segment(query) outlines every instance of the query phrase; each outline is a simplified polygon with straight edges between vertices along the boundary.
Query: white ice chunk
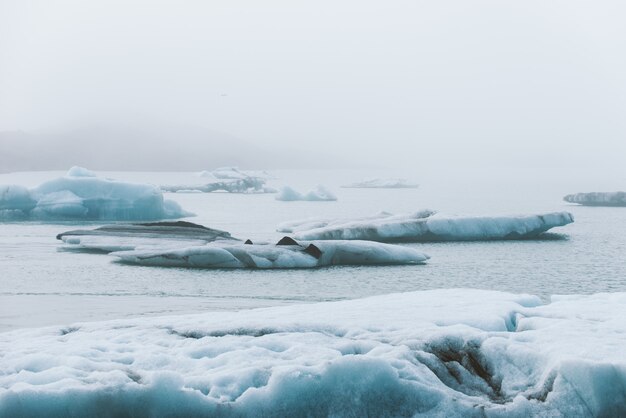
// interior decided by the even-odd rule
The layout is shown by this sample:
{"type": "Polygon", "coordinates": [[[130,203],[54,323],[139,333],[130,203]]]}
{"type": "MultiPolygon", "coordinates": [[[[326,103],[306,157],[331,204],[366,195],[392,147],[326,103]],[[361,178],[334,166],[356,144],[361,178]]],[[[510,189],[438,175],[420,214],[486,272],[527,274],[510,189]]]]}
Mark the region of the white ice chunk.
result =
{"type": "Polygon", "coordinates": [[[66,176],[71,177],[97,177],[97,176],[94,172],[82,167],[74,166],[67,172],[66,176]]]}
{"type": "Polygon", "coordinates": [[[29,190],[19,186],[0,186],[0,217],[4,217],[2,213],[19,210],[23,212],[26,219],[35,220],[151,220],[177,218],[193,215],[183,210],[175,201],[164,200],[161,192],[157,187],[146,184],[132,183],[97,177],[91,171],[78,167],[73,167],[66,176],[48,181],[33,189],[29,190]]]}
{"type": "Polygon", "coordinates": [[[410,182],[406,179],[398,178],[373,178],[350,184],[342,186],[340,187],[347,188],[387,188],[391,189],[398,188],[418,188],[420,185],[410,182]]]}
{"type": "Polygon", "coordinates": [[[444,417],[527,416],[624,416],[626,412],[626,321],[626,293],[558,298],[543,306],[537,297],[481,290],[451,289],[377,296],[365,299],[230,312],[210,312],[194,315],[130,319],[5,332],[0,334],[0,416],[96,416],[100,415],[215,416],[439,416],[444,417]]]}
{"type": "Polygon", "coordinates": [[[428,260],[428,256],[412,248],[366,241],[329,241],[299,242],[300,245],[236,244],[218,241],[202,246],[196,246],[185,248],[143,248],[130,251],[115,252],[110,255],[119,257],[123,262],[142,265],[213,268],[260,268],[264,269],[307,268],[341,265],[371,265],[420,264],[428,260]]]}
{"type": "Polygon", "coordinates": [[[626,206],[626,192],[620,192],[602,192],[580,193],[568,195],[564,197],[564,200],[571,203],[575,203],[587,206],[626,206]]]}
{"type": "Polygon", "coordinates": [[[283,187],[279,192],[275,198],[276,200],[283,201],[336,201],[337,197],[329,190],[323,186],[319,185],[314,189],[310,191],[305,194],[299,192],[288,186],[283,187]]]}
{"type": "Polygon", "coordinates": [[[274,193],[277,191],[266,186],[267,174],[248,171],[241,171],[235,167],[225,167],[210,171],[203,171],[197,174],[208,182],[201,184],[186,184],[162,185],[161,190],[168,192],[181,193],[200,192],[204,193],[219,192],[255,194],[266,193],[274,193]]]}
{"type": "Polygon", "coordinates": [[[380,214],[370,218],[361,218],[353,220],[318,220],[311,223],[311,220],[295,221],[279,224],[278,232],[295,232],[295,239],[311,240],[356,239],[389,242],[423,242],[446,241],[498,240],[534,238],[552,228],[565,225],[573,222],[573,216],[567,212],[560,212],[531,215],[503,216],[453,216],[438,214],[431,211],[422,211],[412,214],[402,215],[380,214]]]}

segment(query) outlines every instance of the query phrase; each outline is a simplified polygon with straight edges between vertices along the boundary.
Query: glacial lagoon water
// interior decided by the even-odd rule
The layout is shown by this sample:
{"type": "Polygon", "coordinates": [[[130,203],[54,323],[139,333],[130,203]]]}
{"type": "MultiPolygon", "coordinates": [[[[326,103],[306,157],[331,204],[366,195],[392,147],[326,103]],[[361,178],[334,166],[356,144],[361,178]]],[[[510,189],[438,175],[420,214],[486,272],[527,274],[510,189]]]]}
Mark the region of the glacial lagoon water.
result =
{"type": "MultiPolygon", "coordinates": [[[[398,173],[349,170],[270,170],[270,186],[289,185],[304,193],[322,183],[338,196],[337,202],[277,202],[273,194],[175,193],[166,195],[197,215],[186,220],[229,231],[237,238],[274,241],[283,236],[274,230],[279,222],[316,216],[350,218],[385,211],[395,213],[411,212],[426,208],[452,214],[515,214],[568,210],[574,215],[575,223],[555,230],[552,239],[527,241],[410,244],[433,257],[425,265],[382,267],[337,267],[312,270],[196,270],[121,265],[106,255],[63,252],[55,235],[66,230],[100,225],[83,223],[0,223],[0,331],[18,328],[148,315],[165,315],[217,310],[237,310],[247,308],[357,298],[365,296],[427,289],[468,287],[534,294],[547,299],[550,295],[626,291],[626,208],[579,207],[562,201],[564,194],[580,191],[591,191],[595,184],[583,184],[570,179],[554,179],[542,182],[498,177],[447,179],[414,179],[422,185],[416,189],[345,189],[338,186],[370,177],[398,177],[398,173]]],[[[192,173],[111,172],[99,174],[122,180],[168,184],[203,181],[192,173]]],[[[31,187],[64,172],[34,172],[0,174],[0,184],[19,184],[31,187]]]]}

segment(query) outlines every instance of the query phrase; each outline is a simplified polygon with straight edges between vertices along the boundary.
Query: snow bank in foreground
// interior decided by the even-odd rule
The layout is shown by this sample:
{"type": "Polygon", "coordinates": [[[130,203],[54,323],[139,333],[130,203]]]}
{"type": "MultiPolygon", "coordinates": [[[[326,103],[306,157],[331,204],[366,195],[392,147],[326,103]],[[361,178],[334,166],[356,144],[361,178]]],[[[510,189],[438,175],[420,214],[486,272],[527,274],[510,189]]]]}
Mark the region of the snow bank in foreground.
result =
{"type": "Polygon", "coordinates": [[[567,195],[563,198],[566,202],[581,204],[587,206],[626,206],[626,192],[593,192],[591,193],[580,193],[567,195]]]}
{"type": "Polygon", "coordinates": [[[405,179],[400,178],[396,179],[377,178],[375,179],[370,179],[342,186],[340,187],[347,188],[393,188],[417,188],[420,186],[418,184],[412,183],[405,179]]]}
{"type": "Polygon", "coordinates": [[[217,312],[175,317],[143,318],[14,331],[0,334],[0,416],[417,416],[623,416],[626,412],[626,322],[626,293],[557,298],[544,307],[536,297],[488,291],[457,289],[387,295],[358,300],[231,312],[217,312]]]}
{"type": "Polygon", "coordinates": [[[421,242],[524,239],[536,237],[554,227],[562,226],[573,222],[573,216],[567,212],[560,212],[532,215],[508,216],[469,216],[465,217],[444,215],[425,210],[413,214],[393,215],[384,212],[371,217],[348,220],[308,219],[300,221],[292,221],[281,224],[277,227],[278,232],[295,233],[295,238],[307,240],[355,239],[388,242],[421,242]]]}
{"type": "Polygon", "coordinates": [[[17,185],[0,186],[0,219],[11,220],[148,220],[177,218],[193,215],[181,209],[176,202],[163,199],[163,195],[157,187],[145,184],[129,183],[98,177],[87,169],[73,166],[64,177],[48,181],[33,189],[27,189],[17,185]]]}
{"type": "Polygon", "coordinates": [[[241,171],[234,167],[225,167],[210,171],[202,171],[197,175],[209,181],[203,184],[167,185],[160,186],[162,190],[168,192],[184,193],[197,192],[209,193],[214,192],[245,193],[249,194],[268,193],[275,193],[276,190],[265,185],[269,174],[262,172],[255,172],[241,171]]]}
{"type": "Polygon", "coordinates": [[[329,190],[323,186],[319,185],[314,189],[305,194],[299,192],[288,186],[283,187],[279,192],[275,199],[281,201],[336,201],[337,197],[329,190]]]}

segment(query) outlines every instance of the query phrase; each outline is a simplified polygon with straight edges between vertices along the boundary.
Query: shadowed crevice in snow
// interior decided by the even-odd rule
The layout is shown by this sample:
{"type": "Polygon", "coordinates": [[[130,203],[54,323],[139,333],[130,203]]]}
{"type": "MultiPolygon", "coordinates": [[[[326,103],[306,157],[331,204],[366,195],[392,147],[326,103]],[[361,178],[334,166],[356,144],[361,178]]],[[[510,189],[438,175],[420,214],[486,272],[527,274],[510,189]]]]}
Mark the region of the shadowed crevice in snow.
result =
{"type": "MultiPolygon", "coordinates": [[[[191,330],[181,331],[174,329],[167,329],[170,334],[179,336],[184,338],[199,339],[207,337],[221,337],[232,336],[241,337],[245,336],[252,337],[262,337],[267,335],[284,333],[285,334],[293,333],[293,330],[286,329],[270,328],[262,327],[264,328],[240,328],[219,330],[207,331],[197,331],[191,330]]],[[[309,332],[321,334],[333,337],[343,338],[346,335],[345,331],[333,329],[311,329],[309,330],[299,330],[298,333],[305,333],[309,332]]]]}
{"type": "Polygon", "coordinates": [[[423,347],[424,352],[418,352],[416,356],[418,360],[429,368],[439,379],[442,383],[456,391],[472,396],[487,397],[492,403],[504,403],[513,399],[502,391],[502,382],[493,367],[487,360],[481,351],[481,341],[465,341],[460,338],[449,337],[438,341],[430,342],[423,347]]]}
{"type": "Polygon", "coordinates": [[[136,383],[140,383],[139,384],[143,383],[142,380],[142,376],[138,373],[130,369],[129,369],[125,371],[129,379],[136,383]]]}
{"type": "Polygon", "coordinates": [[[207,332],[197,331],[179,331],[172,328],[169,332],[172,334],[186,338],[199,339],[207,337],[243,336],[260,337],[271,334],[276,334],[284,331],[272,328],[260,328],[256,329],[252,328],[237,328],[239,329],[219,330],[207,332]]]}
{"type": "Polygon", "coordinates": [[[61,335],[66,335],[77,331],[81,328],[79,327],[67,327],[61,329],[60,332],[61,335]]]}
{"type": "Polygon", "coordinates": [[[535,400],[541,402],[546,402],[549,393],[553,391],[555,381],[557,377],[557,371],[552,370],[543,381],[536,390],[526,394],[526,398],[530,400],[535,400]]]}

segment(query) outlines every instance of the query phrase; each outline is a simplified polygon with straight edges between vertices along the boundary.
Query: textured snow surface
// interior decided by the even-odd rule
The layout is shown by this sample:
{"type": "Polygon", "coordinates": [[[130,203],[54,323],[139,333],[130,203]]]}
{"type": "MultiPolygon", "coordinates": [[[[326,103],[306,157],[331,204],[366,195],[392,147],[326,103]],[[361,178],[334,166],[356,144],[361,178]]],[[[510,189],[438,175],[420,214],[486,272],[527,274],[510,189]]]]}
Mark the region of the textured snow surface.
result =
{"type": "Polygon", "coordinates": [[[157,187],[147,184],[131,183],[98,177],[90,171],[79,167],[72,167],[64,177],[48,181],[33,189],[27,189],[18,185],[0,186],[0,219],[9,220],[148,220],[178,218],[193,215],[183,210],[176,202],[163,199],[163,195],[157,187]]]}
{"type": "Polygon", "coordinates": [[[583,193],[571,194],[564,197],[564,200],[571,203],[575,203],[590,206],[626,206],[626,192],[620,192],[599,192],[583,193]]]}
{"type": "Polygon", "coordinates": [[[288,186],[283,187],[276,196],[275,199],[281,201],[336,201],[337,197],[329,190],[325,186],[318,185],[315,189],[310,191],[305,194],[299,192],[288,186]]]}
{"type": "Polygon", "coordinates": [[[371,179],[364,180],[360,182],[353,183],[342,186],[344,188],[408,188],[417,188],[420,186],[418,184],[412,183],[405,179],[399,178],[395,179],[379,178],[371,179]]]}
{"type": "Polygon", "coordinates": [[[384,212],[370,217],[347,220],[335,219],[309,219],[282,223],[277,227],[278,232],[293,233],[296,239],[310,240],[355,239],[388,242],[422,242],[445,241],[498,240],[534,238],[554,227],[562,226],[573,222],[573,216],[567,212],[559,212],[531,215],[503,216],[453,216],[438,214],[428,210],[424,210],[412,214],[394,215],[384,212]]]}
{"type": "Polygon", "coordinates": [[[365,299],[234,312],[209,312],[197,315],[132,319],[13,331],[0,334],[0,416],[415,416],[463,417],[504,416],[623,416],[626,412],[626,293],[560,297],[543,306],[537,297],[478,290],[452,289],[379,296],[365,299]]]}

